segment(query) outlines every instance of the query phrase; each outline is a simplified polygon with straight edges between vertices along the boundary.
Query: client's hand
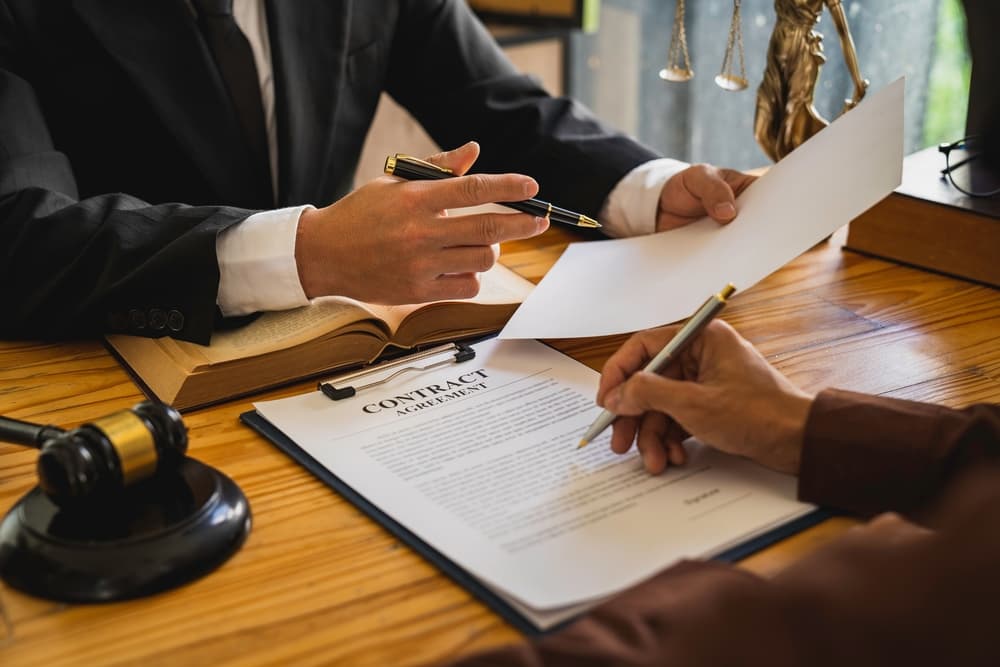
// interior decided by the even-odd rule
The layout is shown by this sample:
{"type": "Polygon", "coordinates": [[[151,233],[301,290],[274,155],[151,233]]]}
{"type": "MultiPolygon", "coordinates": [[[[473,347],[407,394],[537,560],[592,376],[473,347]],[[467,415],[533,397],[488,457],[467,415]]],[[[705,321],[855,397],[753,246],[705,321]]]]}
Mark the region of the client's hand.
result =
{"type": "MultiPolygon", "coordinates": [[[[479,174],[434,181],[400,181],[387,177],[375,179],[326,208],[306,210],[300,218],[295,253],[301,283],[307,296],[342,295],[373,303],[398,304],[473,297],[479,292],[479,273],[489,270],[499,257],[499,242],[534,236],[548,229],[548,220],[521,213],[479,213],[448,217],[447,209],[527,199],[536,195],[539,187],[531,177],[515,174],[479,174]]],[[[453,151],[438,154],[427,159],[463,175],[479,156],[479,145],[471,142],[453,151]]]]}
{"type": "Polygon", "coordinates": [[[656,231],[664,231],[688,224],[708,215],[718,222],[725,224],[736,218],[735,198],[755,180],[754,176],[731,169],[719,168],[705,164],[696,164],[676,174],[665,183],[660,196],[656,224],[656,231]]]}
{"type": "Polygon", "coordinates": [[[686,456],[681,442],[690,435],[723,451],[744,456],[777,470],[789,473],[798,472],[804,429],[812,399],[771,366],[753,347],[725,322],[715,319],[666,369],[665,376],[639,371],[679,329],[677,325],[648,330],[635,335],[610,357],[603,369],[597,399],[598,404],[620,415],[613,427],[612,450],[623,454],[636,442],[647,470],[655,474],[664,470],[668,464],[683,464],[686,456]]]}

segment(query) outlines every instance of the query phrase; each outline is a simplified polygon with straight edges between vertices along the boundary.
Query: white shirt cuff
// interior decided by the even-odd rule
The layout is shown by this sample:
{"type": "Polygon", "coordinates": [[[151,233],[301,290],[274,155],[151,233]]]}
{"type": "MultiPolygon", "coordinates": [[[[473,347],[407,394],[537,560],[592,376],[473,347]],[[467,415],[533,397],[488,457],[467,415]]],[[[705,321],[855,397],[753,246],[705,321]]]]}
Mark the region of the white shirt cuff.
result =
{"type": "Polygon", "coordinates": [[[671,177],[688,167],[687,163],[672,159],[662,158],[643,163],[633,169],[620,180],[609,195],[601,212],[600,218],[605,234],[614,237],[622,237],[648,234],[656,232],[656,217],[661,192],[664,185],[671,177]]]}
{"type": "Polygon", "coordinates": [[[255,213],[242,222],[232,226],[218,235],[216,245],[220,274],[217,302],[224,316],[238,316],[260,311],[280,310],[303,306],[309,303],[300,282],[295,257],[296,234],[301,213],[312,206],[299,206],[255,213]]]}

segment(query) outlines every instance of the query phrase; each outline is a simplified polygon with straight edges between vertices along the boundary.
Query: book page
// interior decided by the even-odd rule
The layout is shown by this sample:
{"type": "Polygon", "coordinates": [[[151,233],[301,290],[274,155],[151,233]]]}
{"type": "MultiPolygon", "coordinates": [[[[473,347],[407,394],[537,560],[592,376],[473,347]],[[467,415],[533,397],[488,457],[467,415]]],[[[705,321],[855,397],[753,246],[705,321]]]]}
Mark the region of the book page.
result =
{"type": "Polygon", "coordinates": [[[395,305],[371,305],[367,306],[380,318],[385,321],[391,331],[395,332],[409,315],[419,310],[427,308],[436,308],[450,304],[521,304],[534,287],[532,283],[501,264],[495,264],[491,269],[480,276],[480,291],[476,296],[469,299],[440,301],[421,304],[395,305]]]}
{"type": "Polygon", "coordinates": [[[246,326],[213,334],[210,346],[204,346],[178,340],[177,346],[189,357],[211,363],[216,363],[263,354],[301,344],[363,320],[378,320],[388,339],[406,317],[417,311],[453,303],[495,304],[521,303],[532,288],[532,284],[501,265],[496,265],[482,276],[480,293],[472,299],[389,306],[369,304],[345,297],[325,297],[316,299],[308,306],[290,310],[265,313],[246,326]]]}
{"type": "Polygon", "coordinates": [[[404,376],[336,403],[317,392],[281,400],[255,403],[257,411],[352,488],[493,589],[541,615],[557,619],[568,606],[592,603],[649,577],[684,557],[708,557],[813,509],[795,500],[796,479],[692,443],[689,462],[656,477],[646,474],[635,452],[621,457],[609,452],[610,430],[583,449],[576,448],[579,438],[600,411],[593,403],[599,374],[537,341],[490,341],[478,344],[476,359],[404,376]]]}
{"type": "Polygon", "coordinates": [[[356,322],[376,318],[375,314],[363,303],[350,299],[338,297],[325,297],[314,300],[309,306],[289,310],[264,313],[243,328],[214,332],[209,346],[202,346],[192,343],[182,343],[212,363],[222,362],[261,354],[303,343],[356,322]]]}

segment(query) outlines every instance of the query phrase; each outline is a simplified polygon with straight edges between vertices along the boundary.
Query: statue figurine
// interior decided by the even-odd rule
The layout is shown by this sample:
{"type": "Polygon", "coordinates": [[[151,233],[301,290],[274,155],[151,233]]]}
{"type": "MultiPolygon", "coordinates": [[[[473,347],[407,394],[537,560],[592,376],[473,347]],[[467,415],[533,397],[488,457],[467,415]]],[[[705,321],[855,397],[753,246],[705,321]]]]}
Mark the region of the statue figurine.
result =
{"type": "Polygon", "coordinates": [[[863,98],[869,82],[861,77],[854,45],[840,0],[775,0],[776,23],[769,44],[766,70],[757,94],[754,128],[755,137],[765,153],[776,162],[830,123],[817,112],[813,104],[813,97],[821,66],[825,61],[822,46],[822,35],[812,29],[820,18],[824,6],[828,7],[839,35],[847,66],[855,85],[853,98],[846,100],[843,112],[851,109],[863,98]]]}

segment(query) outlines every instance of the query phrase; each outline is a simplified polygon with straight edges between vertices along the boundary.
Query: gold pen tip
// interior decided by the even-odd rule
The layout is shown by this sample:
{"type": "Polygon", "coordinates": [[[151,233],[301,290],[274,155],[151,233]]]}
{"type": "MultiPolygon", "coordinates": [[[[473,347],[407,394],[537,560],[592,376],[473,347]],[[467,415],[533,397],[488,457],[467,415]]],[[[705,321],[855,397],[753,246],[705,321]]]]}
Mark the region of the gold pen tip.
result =
{"type": "Polygon", "coordinates": [[[591,228],[600,228],[602,225],[597,221],[585,215],[580,214],[579,219],[579,226],[591,228]]]}
{"type": "Polygon", "coordinates": [[[728,299],[736,290],[735,286],[730,282],[718,295],[719,298],[724,301],[728,299]]]}
{"type": "Polygon", "coordinates": [[[589,441],[585,439],[581,439],[578,445],[578,449],[583,447],[587,445],[589,441]]]}

